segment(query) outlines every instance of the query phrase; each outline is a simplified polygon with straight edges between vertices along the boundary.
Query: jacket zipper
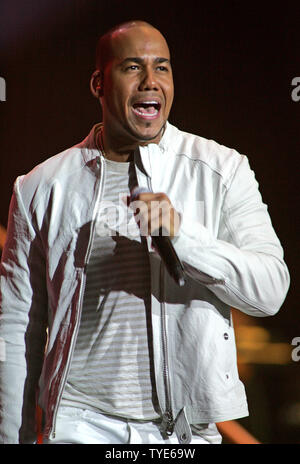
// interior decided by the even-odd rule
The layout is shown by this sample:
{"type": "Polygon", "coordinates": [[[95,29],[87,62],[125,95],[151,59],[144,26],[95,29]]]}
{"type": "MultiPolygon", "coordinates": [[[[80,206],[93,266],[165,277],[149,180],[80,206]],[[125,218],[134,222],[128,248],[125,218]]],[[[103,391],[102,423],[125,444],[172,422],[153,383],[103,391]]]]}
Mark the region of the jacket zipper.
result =
{"type": "Polygon", "coordinates": [[[164,301],[164,266],[161,261],[160,270],[161,292],[162,299],[161,308],[161,337],[162,341],[163,363],[163,375],[165,391],[165,410],[162,419],[161,430],[169,436],[173,434],[174,428],[174,419],[172,409],[171,391],[170,382],[170,375],[168,357],[168,349],[167,328],[166,311],[166,307],[164,301]]]}
{"type": "Polygon", "coordinates": [[[93,213],[92,224],[92,230],[90,235],[89,240],[87,251],[85,258],[84,267],[82,273],[82,277],[80,285],[80,291],[77,318],[74,333],[72,339],[66,366],[61,384],[59,393],[58,398],[52,420],[52,429],[50,433],[51,437],[55,438],[56,433],[55,432],[57,411],[60,403],[65,384],[69,370],[74,351],[79,328],[82,308],[84,291],[86,283],[86,270],[89,259],[91,252],[94,235],[95,234],[96,220],[99,202],[103,188],[105,173],[105,165],[101,158],[98,158],[100,163],[103,165],[101,167],[103,174],[98,181],[98,188],[96,200],[94,209],[93,213]]]}
{"type": "MultiPolygon", "coordinates": [[[[162,416],[162,421],[160,427],[161,431],[170,437],[173,433],[175,424],[174,419],[172,408],[170,378],[168,358],[168,341],[167,337],[166,316],[166,309],[164,301],[164,265],[162,261],[160,264],[160,282],[161,306],[161,332],[163,367],[163,376],[165,396],[165,409],[162,416]]],[[[149,190],[152,192],[153,191],[150,177],[147,180],[149,190]]]]}

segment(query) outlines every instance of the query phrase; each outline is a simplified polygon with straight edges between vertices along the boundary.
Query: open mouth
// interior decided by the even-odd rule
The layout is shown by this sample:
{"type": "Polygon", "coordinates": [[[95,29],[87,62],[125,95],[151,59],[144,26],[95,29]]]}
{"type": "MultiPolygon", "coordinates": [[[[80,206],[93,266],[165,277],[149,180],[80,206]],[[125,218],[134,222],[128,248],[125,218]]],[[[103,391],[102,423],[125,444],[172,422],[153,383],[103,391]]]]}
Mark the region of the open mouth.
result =
{"type": "Polygon", "coordinates": [[[161,106],[160,102],[154,101],[141,101],[133,104],[133,112],[139,117],[147,119],[153,119],[157,117],[159,113],[161,106]]]}

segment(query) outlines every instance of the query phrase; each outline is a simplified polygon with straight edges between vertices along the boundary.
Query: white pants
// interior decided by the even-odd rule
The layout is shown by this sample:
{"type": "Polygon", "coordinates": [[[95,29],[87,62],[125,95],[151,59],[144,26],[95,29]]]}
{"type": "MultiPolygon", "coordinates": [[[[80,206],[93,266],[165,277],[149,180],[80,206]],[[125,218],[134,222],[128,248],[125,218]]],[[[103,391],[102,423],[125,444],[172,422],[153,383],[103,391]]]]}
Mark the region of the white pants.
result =
{"type": "MultiPolygon", "coordinates": [[[[44,439],[43,444],[155,444],[179,444],[175,433],[167,439],[163,438],[156,423],[152,422],[139,422],[121,419],[101,414],[90,410],[67,406],[61,406],[58,411],[56,422],[55,438],[48,439],[44,439]]],[[[222,439],[215,424],[205,424],[193,437],[191,444],[220,444],[222,439]]]]}

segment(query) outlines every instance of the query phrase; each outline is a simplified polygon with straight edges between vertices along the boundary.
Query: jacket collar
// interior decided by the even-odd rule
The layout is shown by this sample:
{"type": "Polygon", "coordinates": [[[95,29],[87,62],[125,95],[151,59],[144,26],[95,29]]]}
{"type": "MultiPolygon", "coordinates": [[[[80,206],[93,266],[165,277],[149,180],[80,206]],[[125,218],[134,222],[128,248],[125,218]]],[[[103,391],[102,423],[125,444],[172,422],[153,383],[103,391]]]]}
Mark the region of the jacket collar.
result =
{"type": "MultiPolygon", "coordinates": [[[[151,143],[145,146],[139,146],[134,155],[135,157],[135,161],[146,174],[151,178],[151,157],[163,155],[172,145],[174,142],[174,127],[167,121],[164,133],[158,145],[157,144],[151,143]]],[[[102,123],[96,123],[93,127],[85,139],[76,146],[81,149],[83,158],[85,163],[90,166],[93,165],[98,166],[100,159],[100,154],[96,144],[96,137],[102,127],[102,123]]]]}

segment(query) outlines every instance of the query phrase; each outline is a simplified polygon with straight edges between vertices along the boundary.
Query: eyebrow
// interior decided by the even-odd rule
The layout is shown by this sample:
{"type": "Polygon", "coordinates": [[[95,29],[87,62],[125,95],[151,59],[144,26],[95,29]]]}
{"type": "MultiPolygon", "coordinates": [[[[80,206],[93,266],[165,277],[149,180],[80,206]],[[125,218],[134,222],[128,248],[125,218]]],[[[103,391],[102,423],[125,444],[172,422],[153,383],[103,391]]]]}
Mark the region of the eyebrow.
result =
{"type": "MultiPolygon", "coordinates": [[[[128,57],[124,59],[121,64],[125,64],[128,62],[134,62],[138,64],[142,64],[144,62],[144,58],[138,57],[128,57]]],[[[166,58],[162,57],[156,57],[154,61],[156,63],[170,63],[170,60],[166,58]]]]}

